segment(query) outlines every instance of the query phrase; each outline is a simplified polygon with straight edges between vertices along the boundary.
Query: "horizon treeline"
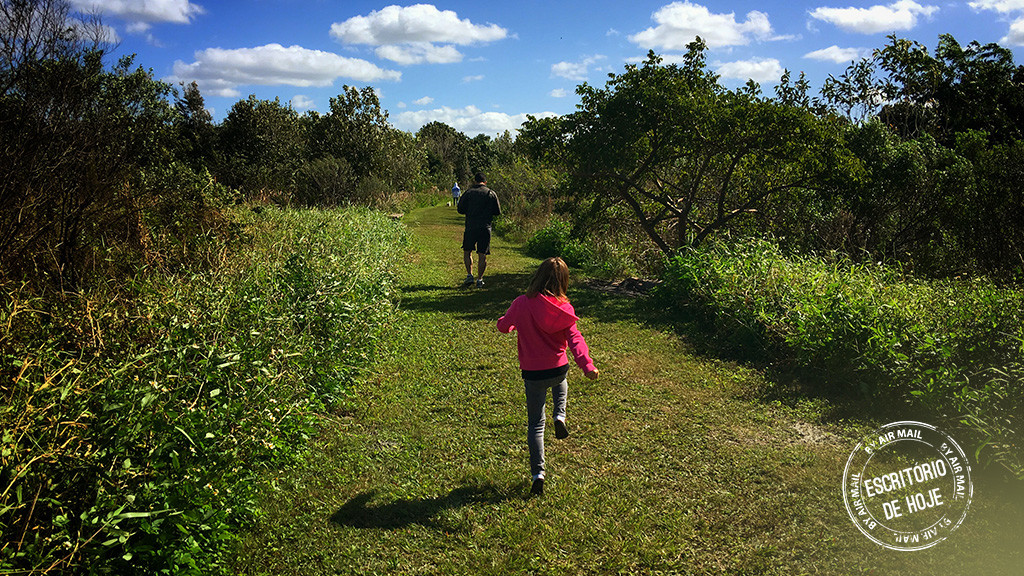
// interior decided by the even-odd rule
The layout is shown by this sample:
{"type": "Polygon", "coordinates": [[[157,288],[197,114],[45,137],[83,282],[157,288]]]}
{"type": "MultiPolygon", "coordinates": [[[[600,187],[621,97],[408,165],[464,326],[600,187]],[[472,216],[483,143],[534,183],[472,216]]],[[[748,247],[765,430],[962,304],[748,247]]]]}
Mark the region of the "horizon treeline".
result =
{"type": "Polygon", "coordinates": [[[579,85],[577,111],[560,117],[529,120],[516,135],[469,137],[444,123],[431,122],[412,134],[393,128],[373,89],[344,86],[327,111],[300,114],[288,105],[251,96],[235,103],[221,123],[213,123],[196,83],[175,87],[157,80],[127,57],[108,67],[99,21],[68,28],[69,4],[58,0],[4,3],[4,40],[0,50],[0,135],[6,143],[0,166],[0,260],[3,278],[69,288],[145,264],[176,267],[198,259],[233,233],[220,208],[239,201],[327,207],[350,204],[387,207],[431,195],[434,200],[455,181],[467,182],[474,171],[487,169],[508,210],[500,229],[526,236],[547,224],[552,215],[569,222],[573,237],[630,242],[650,260],[721,237],[762,236],[800,253],[841,252],[856,261],[894,262],[913,274],[930,277],[983,274],[1002,280],[1020,280],[1024,263],[1024,139],[1024,67],[1014,64],[1011,51],[994,44],[962,44],[944,34],[935,50],[895,37],[837,77],[830,76],[815,96],[806,78],[786,72],[770,97],[753,81],[738,89],[726,89],[706,66],[705,45],[698,37],[680,63],[665,65],[657,54],[610,77],[605,87],[579,85]]]}

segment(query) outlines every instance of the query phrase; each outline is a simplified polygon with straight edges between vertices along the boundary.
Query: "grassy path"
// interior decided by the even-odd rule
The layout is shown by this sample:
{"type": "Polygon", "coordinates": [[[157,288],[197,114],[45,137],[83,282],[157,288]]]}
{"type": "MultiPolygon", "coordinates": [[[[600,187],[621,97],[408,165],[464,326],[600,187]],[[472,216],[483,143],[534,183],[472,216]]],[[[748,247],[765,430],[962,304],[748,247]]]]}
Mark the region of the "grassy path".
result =
{"type": "Polygon", "coordinates": [[[305,463],[271,478],[269,510],[244,541],[236,571],[247,574],[861,574],[1024,574],[1019,516],[1007,518],[994,512],[996,499],[979,492],[970,520],[945,543],[921,553],[885,551],[864,538],[847,518],[840,492],[842,466],[867,423],[829,422],[825,407],[812,401],[768,402],[756,395],[762,376],[756,371],[693,355],[682,338],[650,327],[643,321],[659,315],[643,302],[575,287],[570,293],[602,378],[591,383],[574,366],[569,377],[569,415],[573,436],[562,442],[547,438],[549,476],[544,497],[530,500],[522,386],[515,359],[515,338],[498,334],[493,323],[522,289],[537,262],[520,254],[518,247],[495,240],[484,290],[455,288],[462,277],[460,220],[451,208],[435,207],[407,215],[413,244],[403,282],[403,311],[383,346],[373,376],[358,386],[349,409],[328,421],[305,463]]]}

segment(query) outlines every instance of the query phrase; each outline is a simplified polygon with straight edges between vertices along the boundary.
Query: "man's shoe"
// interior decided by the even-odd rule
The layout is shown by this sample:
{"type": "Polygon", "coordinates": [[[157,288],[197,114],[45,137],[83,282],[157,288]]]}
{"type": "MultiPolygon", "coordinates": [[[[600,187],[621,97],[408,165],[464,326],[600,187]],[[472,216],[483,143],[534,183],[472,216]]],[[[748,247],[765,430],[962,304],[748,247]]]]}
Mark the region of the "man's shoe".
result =
{"type": "Polygon", "coordinates": [[[563,439],[569,437],[569,432],[564,420],[556,419],[554,420],[555,432],[555,437],[558,439],[563,439]]]}
{"type": "Polygon", "coordinates": [[[477,288],[481,288],[484,287],[485,284],[483,279],[481,278],[476,281],[476,286],[477,288]]]}
{"type": "Polygon", "coordinates": [[[536,496],[542,496],[544,492],[544,478],[539,478],[534,480],[530,491],[531,495],[536,496]]]}
{"type": "Polygon", "coordinates": [[[471,286],[474,282],[474,277],[471,275],[467,275],[467,276],[463,283],[463,286],[471,286]]]}

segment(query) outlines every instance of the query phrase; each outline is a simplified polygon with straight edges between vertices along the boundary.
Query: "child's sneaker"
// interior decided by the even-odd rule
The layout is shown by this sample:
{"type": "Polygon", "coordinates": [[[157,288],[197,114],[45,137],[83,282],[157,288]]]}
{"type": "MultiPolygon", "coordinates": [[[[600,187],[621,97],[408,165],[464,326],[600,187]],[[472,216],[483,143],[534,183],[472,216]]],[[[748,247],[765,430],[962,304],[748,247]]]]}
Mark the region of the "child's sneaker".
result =
{"type": "Polygon", "coordinates": [[[543,496],[544,490],[544,478],[539,478],[534,480],[530,491],[531,495],[536,496],[543,496]]]}
{"type": "Polygon", "coordinates": [[[483,279],[481,278],[476,281],[476,286],[477,288],[481,288],[484,287],[485,284],[483,279]]]}
{"type": "Polygon", "coordinates": [[[568,429],[564,420],[558,419],[554,419],[555,435],[556,439],[563,439],[568,437],[569,433],[568,429]]]}
{"type": "Polygon", "coordinates": [[[471,275],[467,275],[463,283],[463,286],[471,286],[474,282],[474,277],[471,275]]]}

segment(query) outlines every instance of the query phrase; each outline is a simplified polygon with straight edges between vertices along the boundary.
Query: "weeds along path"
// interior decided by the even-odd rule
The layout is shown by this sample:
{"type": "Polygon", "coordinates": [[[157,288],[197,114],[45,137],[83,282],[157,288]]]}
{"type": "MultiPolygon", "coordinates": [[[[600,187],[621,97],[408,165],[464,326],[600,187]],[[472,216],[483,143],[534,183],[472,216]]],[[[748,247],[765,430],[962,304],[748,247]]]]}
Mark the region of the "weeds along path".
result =
{"type": "Polygon", "coordinates": [[[660,315],[645,302],[591,291],[576,283],[570,293],[602,378],[586,381],[574,365],[570,373],[568,414],[573,436],[560,442],[547,432],[548,479],[545,497],[529,499],[524,395],[516,361],[515,336],[498,334],[493,324],[521,291],[538,262],[499,238],[493,244],[485,289],[462,289],[461,218],[450,207],[433,207],[406,215],[413,242],[403,277],[402,313],[381,346],[374,372],[354,389],[349,406],[330,419],[302,464],[269,478],[267,513],[244,539],[235,570],[247,574],[848,574],[866,572],[912,574],[1011,574],[1021,566],[1020,550],[1007,549],[1007,536],[990,543],[993,528],[977,520],[935,549],[919,554],[895,553],[876,546],[861,535],[846,515],[840,492],[843,466],[863,427],[822,423],[824,408],[809,401],[786,404],[758,399],[759,372],[694,356],[679,337],[650,327],[647,321],[660,315]]]}

